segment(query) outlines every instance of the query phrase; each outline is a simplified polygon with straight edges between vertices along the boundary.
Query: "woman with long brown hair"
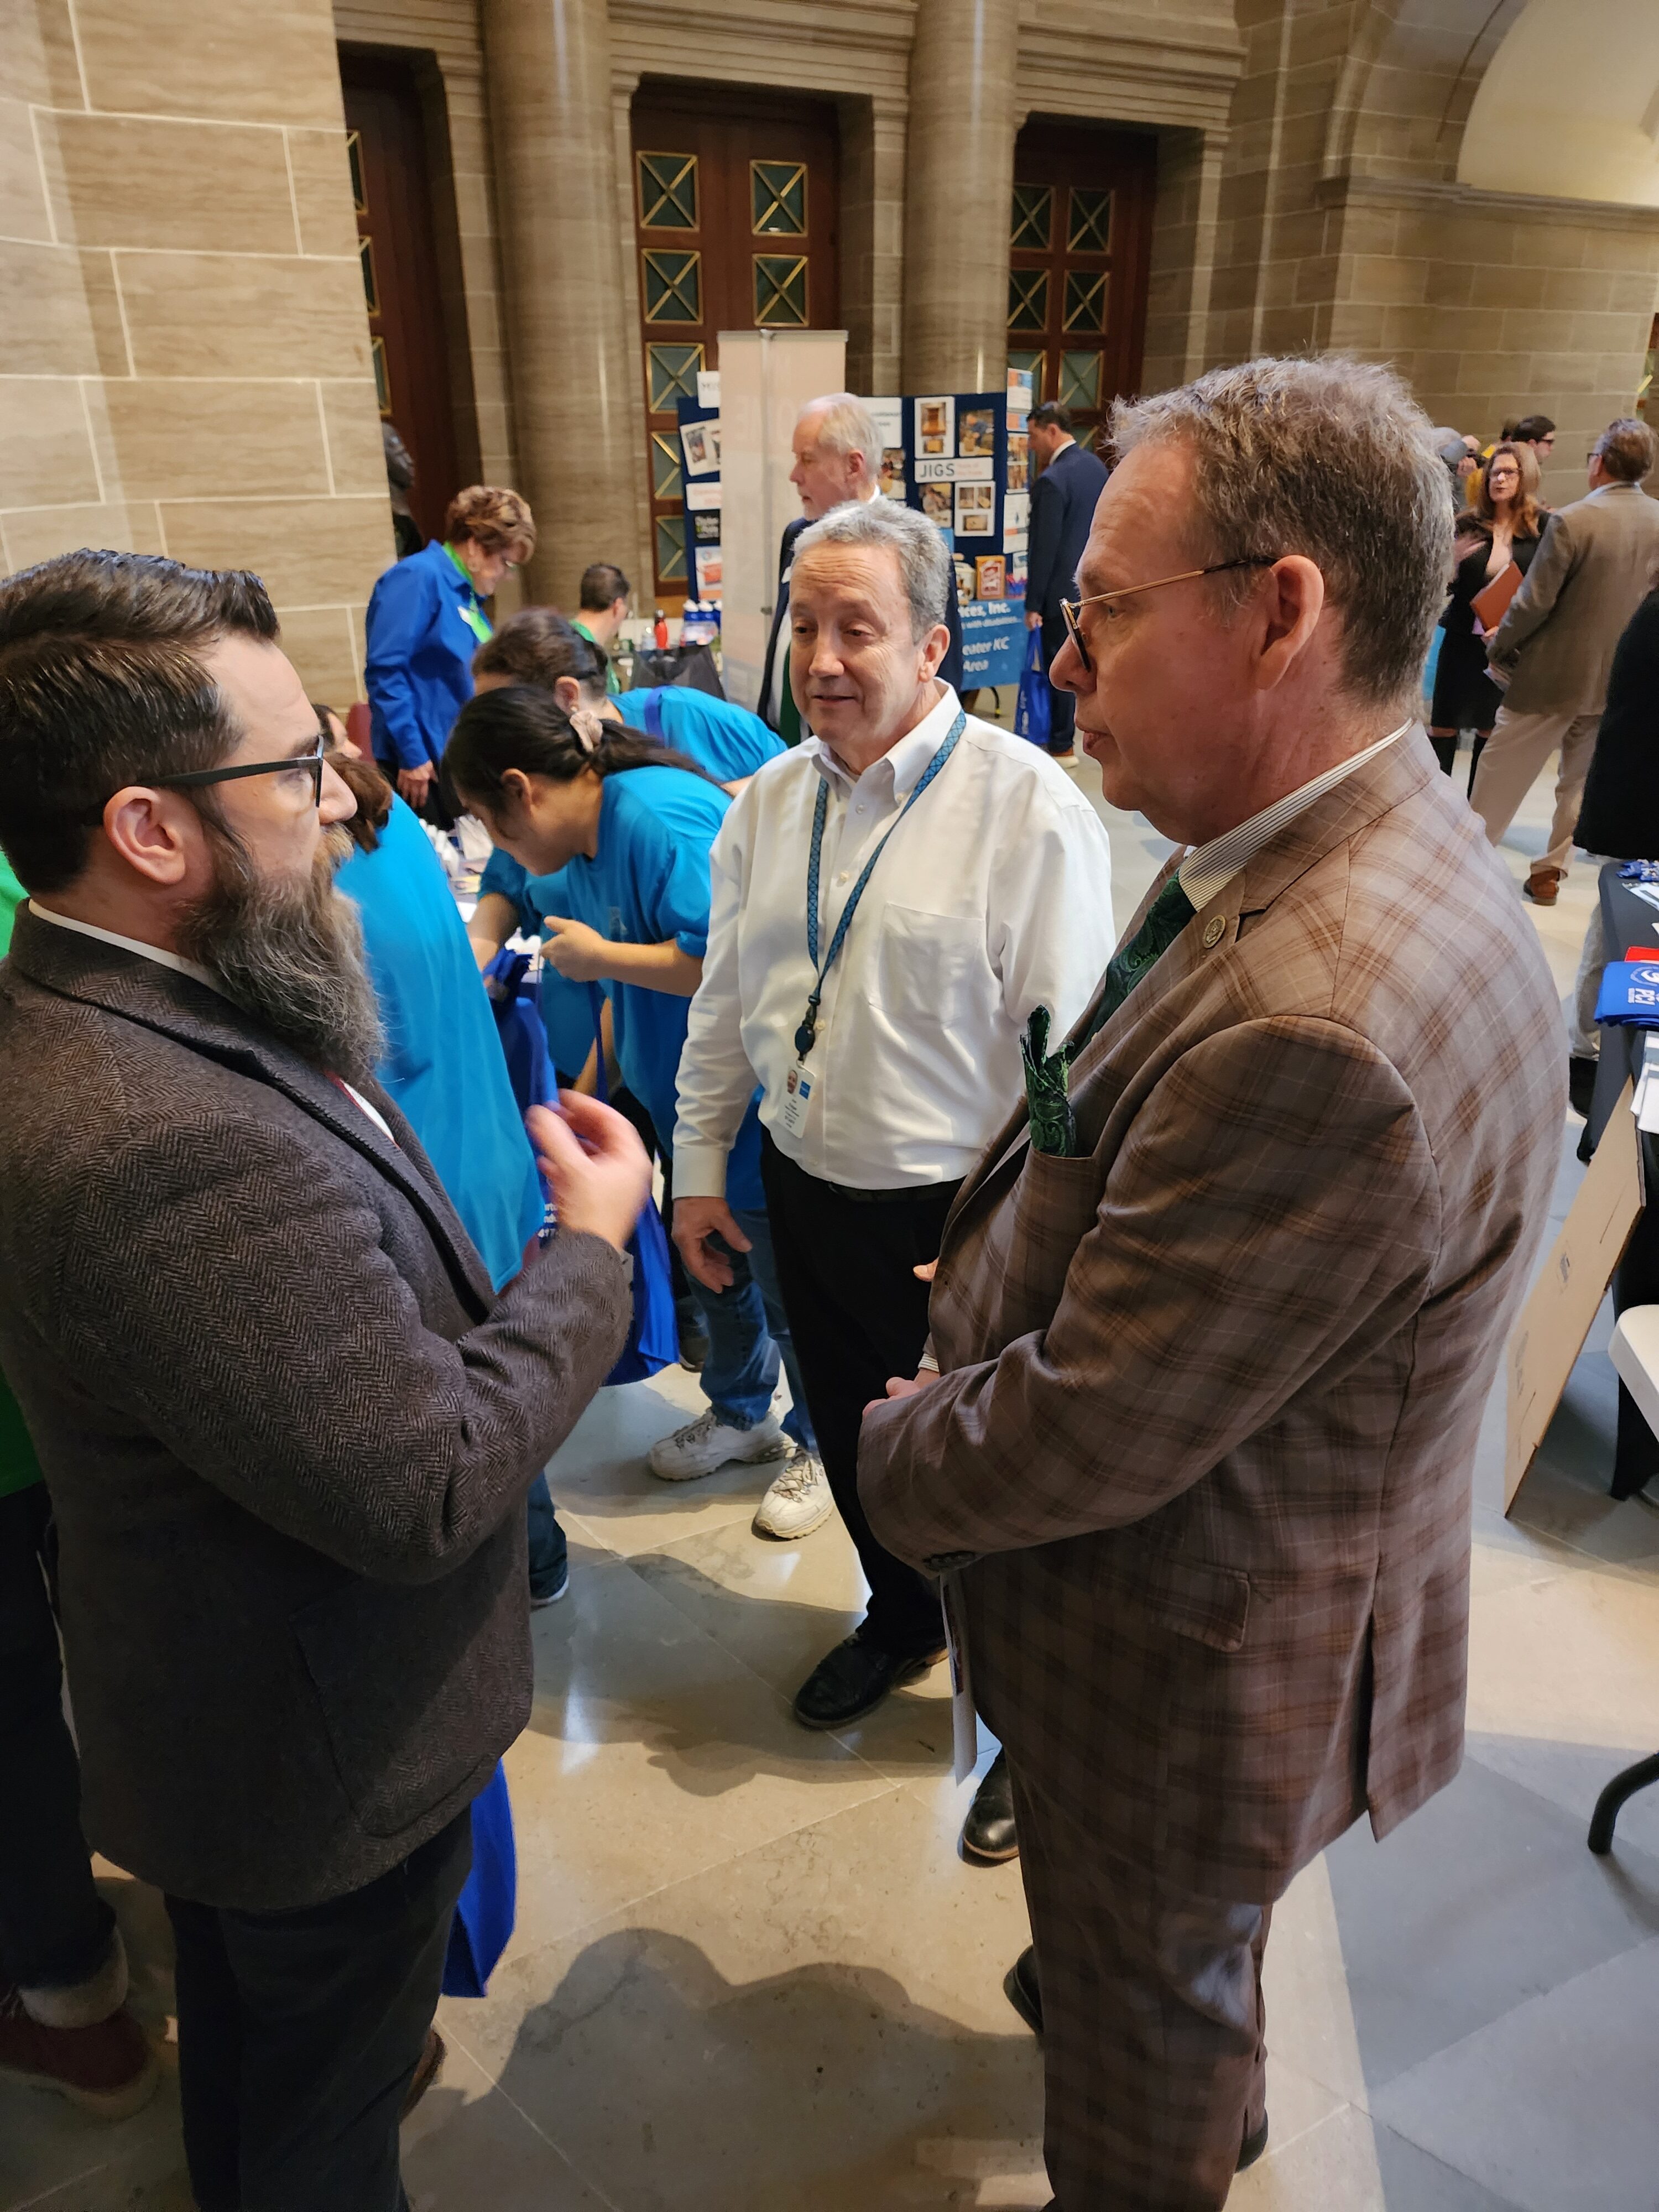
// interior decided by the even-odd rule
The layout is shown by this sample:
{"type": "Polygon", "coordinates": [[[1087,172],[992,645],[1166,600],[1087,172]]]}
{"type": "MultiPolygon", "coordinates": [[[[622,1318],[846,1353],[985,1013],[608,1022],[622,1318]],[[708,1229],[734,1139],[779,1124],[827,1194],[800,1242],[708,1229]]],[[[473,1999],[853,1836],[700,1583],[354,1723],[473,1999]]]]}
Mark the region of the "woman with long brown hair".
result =
{"type": "Polygon", "coordinates": [[[1541,540],[1547,513],[1537,500],[1538,469],[1531,447],[1523,443],[1504,441],[1495,446],[1483,471],[1474,478],[1471,507],[1457,518],[1454,550],[1455,566],[1449,601],[1439,624],[1443,634],[1435,683],[1429,734],[1444,773],[1451,774],[1461,730],[1475,732],[1474,762],[1495,722],[1502,695],[1488,673],[1484,637],[1478,627],[1473,600],[1514,562],[1523,576],[1541,540]]]}

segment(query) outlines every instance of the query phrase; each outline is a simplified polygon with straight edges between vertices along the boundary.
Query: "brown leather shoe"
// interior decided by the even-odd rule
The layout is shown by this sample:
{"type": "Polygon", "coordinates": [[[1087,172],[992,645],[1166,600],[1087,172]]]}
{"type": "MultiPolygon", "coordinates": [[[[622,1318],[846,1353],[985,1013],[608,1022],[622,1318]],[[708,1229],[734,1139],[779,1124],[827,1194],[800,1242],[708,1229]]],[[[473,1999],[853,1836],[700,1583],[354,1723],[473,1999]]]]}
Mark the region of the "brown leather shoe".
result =
{"type": "Polygon", "coordinates": [[[149,2100],[161,2075],[156,2051],[125,2005],[95,2025],[70,2028],[46,2027],[31,2018],[16,1988],[0,1985],[0,2076],[55,2090],[100,2118],[116,2122],[135,2114],[149,2100]]]}
{"type": "Polygon", "coordinates": [[[1557,902],[1559,885],[1565,872],[1555,868],[1534,868],[1529,874],[1525,885],[1525,896],[1540,906],[1552,906],[1557,902]]]}
{"type": "Polygon", "coordinates": [[[438,2081],[447,2054],[447,2046],[439,2031],[434,2026],[428,2028],[422,2052],[404,2101],[400,2118],[406,2118],[428,2091],[438,2081]]]}

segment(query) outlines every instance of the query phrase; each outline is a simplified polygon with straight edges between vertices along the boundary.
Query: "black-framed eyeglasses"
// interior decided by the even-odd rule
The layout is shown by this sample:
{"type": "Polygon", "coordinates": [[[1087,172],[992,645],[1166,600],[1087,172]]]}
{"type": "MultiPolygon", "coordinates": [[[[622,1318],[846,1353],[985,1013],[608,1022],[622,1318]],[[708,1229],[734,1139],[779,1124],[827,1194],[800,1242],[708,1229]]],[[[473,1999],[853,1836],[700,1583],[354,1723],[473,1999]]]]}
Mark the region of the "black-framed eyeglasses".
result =
{"type": "Polygon", "coordinates": [[[154,787],[190,789],[257,775],[296,772],[307,774],[313,781],[313,807],[319,807],[327,738],[319,729],[315,750],[276,761],[240,764],[153,777],[147,780],[154,787]]]}
{"type": "Polygon", "coordinates": [[[1144,583],[1094,595],[1074,602],[1063,600],[1059,604],[1066,630],[1085,671],[1093,673],[1093,665],[1084,638],[1079,617],[1084,606],[1122,599],[1177,582],[1237,569],[1274,565],[1278,556],[1249,556],[1199,568],[1144,583]]]}

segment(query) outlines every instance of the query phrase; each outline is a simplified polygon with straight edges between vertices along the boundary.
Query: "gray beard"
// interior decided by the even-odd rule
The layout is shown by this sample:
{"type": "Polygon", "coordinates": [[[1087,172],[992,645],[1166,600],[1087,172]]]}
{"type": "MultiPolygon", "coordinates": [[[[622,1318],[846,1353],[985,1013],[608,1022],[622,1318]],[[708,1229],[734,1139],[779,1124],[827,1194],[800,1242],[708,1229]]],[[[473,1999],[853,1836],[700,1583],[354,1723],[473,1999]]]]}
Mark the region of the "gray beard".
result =
{"type": "Polygon", "coordinates": [[[258,875],[240,839],[204,816],[216,857],[215,886],[181,916],[176,940],[180,954],[204,967],[225,996],[314,1067],[358,1084],[371,1077],[385,1049],[377,999],[365,962],[362,927],[356,907],[333,885],[335,868],[351,849],[347,833],[335,827],[325,831],[310,876],[303,880],[269,880],[258,875]]]}

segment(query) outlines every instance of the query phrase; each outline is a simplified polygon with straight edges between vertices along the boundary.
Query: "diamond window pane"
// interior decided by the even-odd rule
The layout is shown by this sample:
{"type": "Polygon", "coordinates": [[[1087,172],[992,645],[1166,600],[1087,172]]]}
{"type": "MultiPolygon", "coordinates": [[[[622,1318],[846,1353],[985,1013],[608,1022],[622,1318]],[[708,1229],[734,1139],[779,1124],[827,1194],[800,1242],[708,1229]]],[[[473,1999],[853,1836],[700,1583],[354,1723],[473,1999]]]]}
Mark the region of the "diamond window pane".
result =
{"type": "Polygon", "coordinates": [[[360,260],[368,313],[372,316],[379,313],[378,289],[374,261],[372,240],[368,236],[360,237],[359,248],[360,260]]]}
{"type": "Polygon", "coordinates": [[[1054,193],[1052,186],[1015,184],[1013,187],[1010,244],[1012,250],[1048,251],[1050,242],[1054,193]]]}
{"type": "Polygon", "coordinates": [[[1048,325],[1048,274],[1045,270],[1010,270],[1009,285],[1008,328],[1012,331],[1044,331],[1048,325]]]}
{"type": "Polygon", "coordinates": [[[1039,404],[1042,398],[1047,354],[1041,350],[1017,349],[1010,349],[1007,357],[1009,368],[1016,371],[1029,372],[1032,379],[1033,404],[1039,404]]]}
{"type": "Polygon", "coordinates": [[[1103,253],[1109,251],[1110,244],[1113,194],[1109,190],[1090,190],[1073,186],[1070,193],[1067,247],[1071,252],[1103,253]]]}
{"type": "Polygon", "coordinates": [[[756,234],[805,237],[807,231],[806,206],[807,179],[805,164],[762,161],[750,161],[752,228],[756,234]]]}
{"type": "Polygon", "coordinates": [[[694,155],[679,153],[640,153],[635,156],[641,228],[696,230],[698,226],[697,159],[694,155]]]}
{"type": "Polygon", "coordinates": [[[642,255],[643,270],[644,318],[647,323],[701,323],[701,254],[694,251],[683,252],[647,249],[642,255]]]}
{"type": "Polygon", "coordinates": [[[808,320],[807,297],[807,258],[755,254],[753,273],[755,322],[757,326],[805,326],[808,320]]]}
{"type": "Polygon", "coordinates": [[[652,437],[653,497],[658,501],[683,499],[682,450],[678,434],[653,432],[652,437]]]}
{"type": "Polygon", "coordinates": [[[653,413],[672,412],[678,400],[696,401],[697,373],[704,365],[704,347],[699,343],[653,343],[647,347],[649,408],[653,413]]]}
{"type": "Polygon", "coordinates": [[[389,417],[392,412],[389,372],[384,339],[377,335],[371,337],[371,349],[379,410],[382,417],[389,417]]]}
{"type": "Polygon", "coordinates": [[[1059,386],[1059,404],[1072,410],[1093,411],[1099,409],[1103,358],[1100,353],[1066,351],[1061,354],[1059,386]]]}
{"type": "Polygon", "coordinates": [[[351,188],[355,210],[359,214],[367,213],[367,201],[362,170],[361,134],[355,130],[348,133],[347,148],[351,188]]]}
{"type": "Polygon", "coordinates": [[[1100,331],[1104,330],[1109,279],[1106,271],[1071,270],[1066,273],[1062,326],[1066,331],[1100,331]]]}
{"type": "Polygon", "coordinates": [[[655,518],[656,568],[659,581],[684,580],[686,574],[684,516],[655,518]]]}

